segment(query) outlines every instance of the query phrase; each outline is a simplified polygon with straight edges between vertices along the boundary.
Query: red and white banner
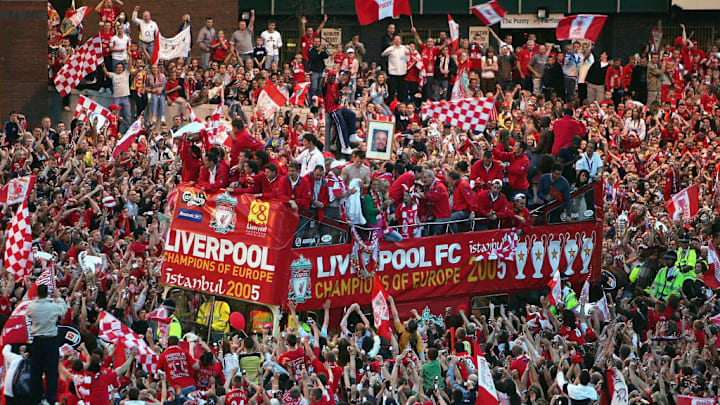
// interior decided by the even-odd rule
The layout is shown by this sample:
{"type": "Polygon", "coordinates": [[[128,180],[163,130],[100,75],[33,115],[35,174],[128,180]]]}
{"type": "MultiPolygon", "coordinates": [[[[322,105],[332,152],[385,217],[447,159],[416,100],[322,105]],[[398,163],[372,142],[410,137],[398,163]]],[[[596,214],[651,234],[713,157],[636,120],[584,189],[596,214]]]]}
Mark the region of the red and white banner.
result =
{"type": "Polygon", "coordinates": [[[677,405],[713,405],[717,404],[718,398],[716,397],[707,398],[703,398],[685,395],[677,395],[677,405]]]}
{"type": "Polygon", "coordinates": [[[300,266],[291,266],[292,255],[288,254],[299,219],[297,212],[278,201],[257,199],[248,194],[236,195],[225,193],[209,194],[197,188],[181,185],[177,192],[170,229],[166,238],[162,267],[162,283],[169,285],[269,305],[280,305],[287,298],[289,271],[301,271],[300,266]]]}
{"type": "Polygon", "coordinates": [[[148,373],[154,373],[157,368],[158,356],[143,339],[143,338],[129,328],[129,327],[107,312],[102,310],[99,315],[99,323],[98,327],[99,331],[98,337],[108,342],[114,343],[117,346],[123,348],[137,348],[136,358],[144,370],[148,373]]]}
{"type": "Polygon", "coordinates": [[[2,340],[3,344],[21,343],[26,343],[30,341],[29,329],[31,324],[31,319],[26,316],[27,307],[30,302],[37,297],[37,285],[47,285],[51,294],[55,285],[55,279],[54,268],[52,267],[43,271],[36,281],[31,286],[23,299],[15,308],[6,322],[3,326],[2,335],[2,340]]]}
{"type": "Polygon", "coordinates": [[[209,144],[222,145],[232,148],[233,144],[233,139],[228,135],[228,131],[231,131],[231,124],[221,118],[224,106],[220,103],[217,108],[211,116],[206,126],[207,130],[208,142],[209,144]]]}
{"type": "Polygon", "coordinates": [[[489,98],[466,98],[458,100],[433,102],[426,104],[422,111],[423,113],[435,118],[440,121],[465,130],[483,131],[490,119],[494,106],[494,100],[489,98]]]}
{"type": "Polygon", "coordinates": [[[289,104],[299,106],[306,106],[307,97],[310,87],[310,82],[305,82],[303,83],[296,83],[294,87],[294,91],[288,102],[289,104]]]}
{"type": "Polygon", "coordinates": [[[124,136],[118,141],[112,153],[112,159],[114,159],[122,152],[128,150],[139,134],[144,131],[143,126],[143,116],[141,115],[131,126],[126,132],[124,136]]]}
{"type": "Polygon", "coordinates": [[[476,368],[478,376],[478,390],[475,405],[498,404],[498,395],[494,383],[493,377],[487,361],[479,347],[476,339],[474,342],[474,352],[476,363],[476,368]]]}
{"type": "Polygon", "coordinates": [[[359,22],[362,25],[367,25],[380,20],[390,17],[396,20],[401,15],[411,15],[411,12],[409,0],[355,0],[355,7],[359,22]]]}
{"type": "Polygon", "coordinates": [[[608,392],[611,396],[610,401],[606,403],[610,405],[628,405],[628,388],[623,375],[617,368],[611,368],[606,371],[606,379],[608,386],[608,392]]]}
{"type": "Polygon", "coordinates": [[[720,256],[713,240],[708,243],[707,259],[708,265],[708,269],[704,275],[704,282],[706,286],[712,289],[716,289],[720,288],[720,256]]]}
{"type": "Polygon", "coordinates": [[[54,79],[54,84],[59,94],[63,97],[69,94],[80,82],[84,77],[90,73],[95,71],[99,65],[103,63],[103,54],[101,38],[99,34],[92,37],[84,44],[79,48],[75,52],[60,70],[59,70],[54,79]]]}
{"type": "Polygon", "coordinates": [[[447,14],[450,36],[452,42],[452,46],[451,51],[452,52],[458,48],[459,42],[459,31],[460,27],[458,23],[454,21],[450,14],[447,14]]]}
{"type": "Polygon", "coordinates": [[[31,274],[32,268],[32,261],[31,257],[32,249],[32,238],[31,219],[29,213],[27,200],[25,200],[18,208],[7,230],[5,246],[4,263],[5,269],[14,275],[14,279],[16,283],[22,282],[26,276],[31,274]]]}
{"type": "Polygon", "coordinates": [[[75,109],[74,116],[79,121],[83,122],[89,119],[91,123],[94,115],[99,115],[103,117],[107,120],[112,120],[112,112],[84,95],[79,95],[77,105],[75,109]]]}
{"type": "Polygon", "coordinates": [[[472,12],[476,17],[482,21],[484,25],[489,26],[493,25],[501,21],[506,14],[506,10],[495,1],[493,0],[486,3],[477,5],[471,7],[472,12]]]}
{"type": "Polygon", "coordinates": [[[604,15],[594,15],[581,14],[571,16],[563,17],[558,24],[556,31],[556,36],[558,40],[587,40],[595,42],[600,34],[607,17],[604,15]]]}
{"type": "MultiPolygon", "coordinates": [[[[407,313],[409,309],[428,306],[432,312],[444,313],[445,306],[452,306],[476,296],[520,291],[546,289],[552,274],[567,268],[569,262],[574,272],[568,280],[578,290],[589,274],[591,283],[599,281],[602,238],[602,218],[594,221],[554,225],[534,226],[518,238],[513,257],[490,259],[490,253],[498,250],[504,237],[514,231],[510,228],[456,234],[450,239],[445,236],[408,239],[395,243],[381,241],[379,246],[377,276],[388,294],[393,297],[400,313],[407,313]],[[488,260],[477,260],[486,255],[488,260]]],[[[360,279],[353,269],[350,259],[353,244],[330,245],[330,236],[317,235],[320,246],[301,248],[303,240],[295,240],[291,252],[293,256],[290,293],[288,298],[298,302],[298,309],[302,311],[322,308],[324,301],[330,299],[334,308],[348,307],[356,302],[368,309],[371,305],[373,278],[360,279]],[[292,296],[302,296],[301,303],[292,296]]],[[[596,206],[602,206],[601,186],[597,185],[596,206]]]]}
{"type": "Polygon", "coordinates": [[[169,38],[164,37],[158,32],[154,42],[153,53],[151,59],[151,65],[156,63],[160,60],[170,60],[181,57],[186,59],[191,49],[191,40],[190,27],[188,27],[173,37],[169,38]]]}
{"type": "Polygon", "coordinates": [[[696,216],[699,210],[699,190],[696,184],[686,188],[675,194],[664,204],[670,218],[674,221],[682,220],[687,221],[696,216]]]}
{"type": "Polygon", "coordinates": [[[377,331],[377,335],[385,337],[389,341],[391,340],[390,317],[390,312],[387,300],[387,294],[382,284],[379,279],[377,273],[373,280],[373,289],[371,297],[372,308],[373,310],[374,325],[377,331]]]}
{"type": "Polygon", "coordinates": [[[87,6],[83,6],[74,11],[70,17],[69,15],[69,20],[72,21],[73,25],[78,26],[82,23],[83,19],[88,15],[92,8],[87,6]]]}
{"type": "Polygon", "coordinates": [[[557,306],[563,299],[562,293],[562,289],[561,276],[559,271],[556,271],[551,279],[548,283],[548,285],[550,288],[550,293],[548,296],[549,303],[553,306],[557,306]]]}
{"type": "Polygon", "coordinates": [[[11,180],[5,185],[0,188],[0,204],[3,204],[7,206],[20,203],[26,200],[30,192],[33,188],[35,184],[37,176],[31,175],[33,176],[27,176],[16,178],[11,180]]]}
{"type": "Polygon", "coordinates": [[[287,103],[287,97],[268,79],[264,88],[260,93],[256,105],[256,110],[266,120],[271,118],[279,109],[287,103]]]}

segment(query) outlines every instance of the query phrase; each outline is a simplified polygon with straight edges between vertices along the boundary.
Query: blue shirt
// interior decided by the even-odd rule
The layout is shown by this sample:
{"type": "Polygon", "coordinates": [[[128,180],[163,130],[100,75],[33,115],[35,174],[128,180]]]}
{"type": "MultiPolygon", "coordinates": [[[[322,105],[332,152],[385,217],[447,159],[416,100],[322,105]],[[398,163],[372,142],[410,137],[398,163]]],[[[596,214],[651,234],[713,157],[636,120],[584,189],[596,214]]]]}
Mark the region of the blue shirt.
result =
{"type": "Polygon", "coordinates": [[[568,215],[571,213],[570,184],[565,178],[561,176],[557,180],[553,181],[550,173],[546,173],[541,176],[538,186],[538,196],[545,202],[553,201],[554,199],[550,194],[552,189],[560,193],[561,193],[568,215]]]}

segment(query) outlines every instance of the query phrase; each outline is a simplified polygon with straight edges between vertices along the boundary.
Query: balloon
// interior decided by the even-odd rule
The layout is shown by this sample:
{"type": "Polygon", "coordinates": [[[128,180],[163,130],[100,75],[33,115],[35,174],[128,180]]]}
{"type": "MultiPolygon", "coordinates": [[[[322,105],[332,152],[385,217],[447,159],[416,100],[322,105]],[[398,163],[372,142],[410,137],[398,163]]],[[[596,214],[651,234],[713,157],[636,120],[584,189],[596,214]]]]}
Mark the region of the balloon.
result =
{"type": "Polygon", "coordinates": [[[233,312],[230,314],[229,321],[230,325],[234,328],[238,330],[244,330],[245,324],[245,320],[244,315],[238,312],[233,312]]]}

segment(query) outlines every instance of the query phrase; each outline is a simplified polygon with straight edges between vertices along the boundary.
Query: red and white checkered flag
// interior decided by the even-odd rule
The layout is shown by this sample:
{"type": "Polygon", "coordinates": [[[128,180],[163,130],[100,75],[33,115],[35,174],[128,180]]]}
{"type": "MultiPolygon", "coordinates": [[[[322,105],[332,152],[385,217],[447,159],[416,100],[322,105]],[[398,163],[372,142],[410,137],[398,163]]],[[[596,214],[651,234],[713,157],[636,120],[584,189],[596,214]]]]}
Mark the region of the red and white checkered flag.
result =
{"type": "Polygon", "coordinates": [[[422,112],[443,122],[466,130],[483,131],[490,120],[494,107],[494,99],[488,98],[465,98],[460,100],[432,102],[426,105],[422,110],[422,112]]]}
{"type": "Polygon", "coordinates": [[[98,104],[94,101],[82,95],[79,95],[77,105],[74,114],[74,118],[79,119],[77,120],[83,122],[90,118],[95,114],[99,114],[106,118],[108,121],[112,119],[112,113],[106,108],[98,104]]]}
{"type": "Polygon", "coordinates": [[[4,263],[6,270],[15,275],[15,282],[21,282],[27,275],[31,274],[32,235],[27,199],[19,207],[9,226],[6,236],[6,242],[4,259],[4,263]]]}
{"type": "Polygon", "coordinates": [[[143,368],[148,373],[153,373],[157,370],[158,356],[142,338],[128,327],[112,315],[103,310],[100,314],[99,329],[99,337],[120,347],[135,348],[138,350],[136,358],[143,368]]]}
{"type": "Polygon", "coordinates": [[[61,96],[66,96],[75,88],[86,75],[96,70],[99,65],[103,62],[102,43],[99,34],[90,38],[87,42],[77,49],[73,55],[61,69],[54,78],[54,85],[61,96]]]}

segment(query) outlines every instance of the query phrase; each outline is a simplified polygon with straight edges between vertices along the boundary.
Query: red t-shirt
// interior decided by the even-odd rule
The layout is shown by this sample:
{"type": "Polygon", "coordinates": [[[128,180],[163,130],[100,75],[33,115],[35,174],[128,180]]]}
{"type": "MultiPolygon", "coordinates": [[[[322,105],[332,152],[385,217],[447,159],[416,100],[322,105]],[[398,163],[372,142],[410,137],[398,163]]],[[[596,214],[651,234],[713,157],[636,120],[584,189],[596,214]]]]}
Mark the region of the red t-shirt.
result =
{"type": "Polygon", "coordinates": [[[114,22],[118,15],[120,11],[119,7],[117,6],[112,6],[114,7],[107,9],[108,8],[103,8],[97,12],[100,16],[100,20],[104,22],[106,21],[110,22],[114,22]]]}
{"type": "Polygon", "coordinates": [[[224,402],[227,405],[245,405],[248,401],[248,393],[244,390],[237,388],[226,394],[224,402]]]}
{"type": "Polygon", "coordinates": [[[339,66],[339,64],[340,66],[346,57],[346,54],[343,52],[337,52],[332,55],[332,56],[334,64],[339,66]]]}
{"type": "Polygon", "coordinates": [[[182,388],[195,385],[195,379],[191,371],[194,360],[189,353],[176,346],[171,346],[161,354],[158,367],[166,373],[170,386],[178,386],[182,388]]]}
{"type": "Polygon", "coordinates": [[[99,373],[92,377],[92,381],[90,387],[90,396],[89,403],[93,405],[110,405],[109,391],[109,387],[115,385],[119,385],[117,374],[113,371],[103,373],[99,373]]]}
{"type": "Polygon", "coordinates": [[[312,36],[308,37],[305,33],[302,37],[301,40],[301,48],[302,58],[305,62],[309,60],[308,55],[308,51],[309,49],[312,45],[312,39],[318,36],[320,32],[313,32],[312,36]]]}
{"type": "Polygon", "coordinates": [[[195,377],[196,381],[196,387],[200,390],[208,390],[210,387],[210,378],[213,377],[215,378],[215,384],[221,386],[225,384],[225,378],[222,366],[219,362],[215,362],[215,363],[207,367],[202,366],[196,373],[195,377]]]}
{"type": "Polygon", "coordinates": [[[303,370],[307,368],[307,359],[304,351],[302,348],[298,348],[298,349],[290,351],[285,352],[280,358],[280,364],[288,369],[291,376],[291,378],[295,379],[300,376],[303,370]]]}
{"type": "MultiPolygon", "coordinates": [[[[214,48],[212,56],[214,61],[220,62],[224,62],[227,56],[227,52],[229,47],[228,41],[223,39],[222,44],[224,46],[218,46],[214,48]]],[[[221,44],[221,40],[217,39],[210,44],[213,46],[221,44]]]]}
{"type": "Polygon", "coordinates": [[[585,340],[582,333],[578,327],[572,328],[567,327],[569,326],[562,326],[561,331],[561,336],[570,341],[574,342],[578,344],[584,344],[585,340]]]}
{"type": "Polygon", "coordinates": [[[525,356],[523,355],[513,360],[510,365],[510,370],[517,370],[518,372],[518,376],[521,377],[525,372],[529,362],[529,359],[525,356]]]}
{"type": "Polygon", "coordinates": [[[110,42],[113,35],[113,33],[106,33],[101,31],[100,34],[101,41],[103,52],[103,56],[105,57],[110,56],[110,42]]]}
{"type": "Polygon", "coordinates": [[[131,243],[130,249],[134,252],[136,257],[145,259],[146,255],[146,250],[149,245],[149,241],[143,242],[141,242],[135,241],[131,243]]]}
{"type": "Polygon", "coordinates": [[[11,314],[12,310],[10,302],[8,298],[4,296],[0,296],[0,314],[5,316],[9,316],[11,314]]]}

